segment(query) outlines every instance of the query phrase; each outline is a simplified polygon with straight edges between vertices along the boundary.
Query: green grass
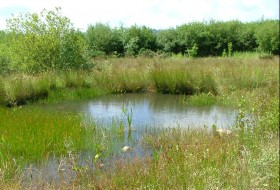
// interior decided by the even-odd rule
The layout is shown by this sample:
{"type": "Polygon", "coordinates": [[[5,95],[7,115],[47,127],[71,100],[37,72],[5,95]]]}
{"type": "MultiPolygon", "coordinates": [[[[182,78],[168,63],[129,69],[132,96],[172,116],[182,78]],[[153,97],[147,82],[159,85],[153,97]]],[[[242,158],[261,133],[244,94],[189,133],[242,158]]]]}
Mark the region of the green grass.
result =
{"type": "Polygon", "coordinates": [[[231,103],[232,102],[227,102],[223,100],[223,99],[213,95],[209,93],[208,94],[202,93],[200,94],[187,97],[184,101],[184,103],[188,105],[201,106],[208,106],[221,104],[220,105],[226,104],[224,105],[230,105],[231,103]]]}
{"type": "Polygon", "coordinates": [[[272,59],[273,57],[273,55],[271,54],[261,52],[257,52],[257,51],[255,52],[234,52],[233,55],[234,58],[245,59],[272,59]]]}
{"type": "Polygon", "coordinates": [[[108,93],[155,92],[154,91],[163,93],[192,95],[196,94],[228,95],[234,92],[245,90],[246,91],[253,91],[257,89],[265,88],[269,87],[272,91],[278,80],[278,62],[277,58],[264,60],[260,59],[240,59],[234,58],[214,58],[192,59],[147,59],[141,58],[131,59],[127,58],[123,59],[94,60],[95,67],[90,71],[82,71],[52,72],[33,75],[19,74],[6,75],[0,77],[0,103],[9,106],[20,105],[40,100],[44,100],[48,101],[78,99],[92,98],[96,96],[108,93]]]}
{"type": "Polygon", "coordinates": [[[212,74],[204,75],[203,75],[199,73],[196,74],[196,76],[192,76],[191,74],[186,71],[174,71],[170,70],[172,71],[154,71],[152,74],[155,85],[158,92],[166,93],[167,94],[179,94],[192,95],[202,93],[210,93],[217,94],[217,86],[215,85],[215,81],[211,75],[212,74]]]}
{"type": "MultiPolygon", "coordinates": [[[[184,131],[175,129],[173,130],[167,130],[155,137],[151,135],[149,141],[156,148],[162,147],[158,159],[150,158],[144,164],[136,160],[132,163],[124,163],[120,162],[117,169],[103,175],[101,179],[91,185],[95,187],[124,188],[132,189],[134,188],[169,189],[229,189],[233,188],[236,189],[277,188],[279,175],[277,167],[279,157],[277,143],[277,136],[271,137],[269,149],[261,147],[252,150],[246,141],[240,143],[238,133],[225,137],[216,136],[210,133],[203,131],[184,131]]],[[[259,146],[260,144],[255,137],[254,146],[259,146]]],[[[249,139],[255,134],[247,134],[249,139]]]]}
{"type": "Polygon", "coordinates": [[[39,162],[54,154],[67,156],[70,150],[72,154],[77,156],[85,150],[89,150],[94,156],[98,155],[94,162],[95,168],[84,167],[78,163],[72,163],[76,175],[71,177],[71,184],[65,184],[65,180],[53,185],[43,180],[34,182],[31,187],[53,189],[63,188],[98,189],[229,189],[279,189],[279,144],[278,140],[279,128],[279,59],[275,57],[271,59],[261,59],[253,57],[240,58],[236,55],[230,58],[174,59],[155,59],[133,58],[98,60],[94,60],[95,67],[90,71],[70,71],[66,73],[45,73],[34,75],[17,74],[0,76],[0,108],[0,185],[5,189],[22,189],[20,182],[24,165],[35,161],[39,162]],[[81,117],[76,114],[53,112],[32,107],[32,105],[20,107],[15,105],[38,101],[42,103],[91,98],[109,93],[127,93],[130,92],[155,92],[187,95],[182,103],[200,106],[220,104],[233,106],[239,110],[238,121],[232,128],[233,134],[221,136],[214,132],[203,129],[166,129],[153,134],[148,133],[140,143],[152,150],[152,155],[144,159],[136,158],[129,161],[122,159],[115,161],[112,167],[107,168],[97,167],[104,158],[106,165],[110,165],[105,158],[111,154],[116,139],[124,139],[126,130],[123,124],[114,123],[106,129],[92,122],[88,126],[81,117]],[[246,129],[246,114],[252,114],[256,117],[252,128],[246,129]],[[6,108],[5,106],[16,106],[12,108],[6,108]]]}
{"type": "Polygon", "coordinates": [[[113,133],[116,129],[112,126],[108,126],[107,129],[96,124],[94,122],[74,113],[63,113],[53,110],[45,110],[41,108],[37,108],[31,105],[27,107],[18,107],[11,109],[0,107],[0,132],[1,136],[0,143],[0,173],[3,179],[10,179],[17,176],[28,165],[43,162],[54,156],[60,156],[67,157],[71,152],[71,155],[79,155],[84,151],[92,153],[92,157],[104,151],[101,157],[105,157],[112,153],[113,133]]]}
{"type": "Polygon", "coordinates": [[[83,127],[79,116],[73,115],[68,115],[56,113],[56,114],[45,112],[38,110],[30,110],[23,108],[17,108],[13,110],[0,108],[0,112],[1,116],[0,121],[0,128],[1,138],[0,149],[1,155],[5,155],[0,159],[3,167],[7,163],[11,163],[14,158],[17,162],[18,167],[19,166],[30,161],[38,161],[46,158],[54,154],[66,154],[64,143],[68,138],[75,142],[75,150],[83,146],[83,137],[86,129],[83,127]]]}

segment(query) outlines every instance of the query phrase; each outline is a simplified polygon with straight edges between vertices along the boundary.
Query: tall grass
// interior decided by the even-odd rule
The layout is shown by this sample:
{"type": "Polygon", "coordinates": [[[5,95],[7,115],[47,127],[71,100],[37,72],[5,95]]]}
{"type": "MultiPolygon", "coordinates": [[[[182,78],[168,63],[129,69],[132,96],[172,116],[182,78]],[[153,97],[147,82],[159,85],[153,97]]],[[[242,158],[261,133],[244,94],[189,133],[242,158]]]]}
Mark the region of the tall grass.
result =
{"type": "Polygon", "coordinates": [[[57,98],[58,100],[65,99],[91,98],[103,93],[122,93],[156,91],[163,93],[192,95],[201,93],[217,95],[227,95],[233,92],[245,90],[248,91],[265,88],[268,86],[271,91],[275,91],[274,87],[277,83],[278,79],[278,62],[277,58],[264,60],[256,59],[220,58],[188,59],[146,59],[142,58],[134,59],[125,58],[124,59],[94,60],[95,67],[90,71],[67,71],[61,73],[53,72],[34,75],[16,74],[0,77],[0,103],[10,106],[23,104],[30,102],[44,99],[53,101],[57,98]]]}
{"type": "Polygon", "coordinates": [[[234,58],[245,59],[272,59],[273,57],[273,55],[271,54],[266,53],[262,52],[254,51],[256,52],[234,52],[233,55],[234,58]]]}
{"type": "Polygon", "coordinates": [[[55,101],[68,99],[89,98],[106,93],[140,92],[145,91],[152,92],[188,94],[183,103],[198,105],[210,105],[219,102],[227,104],[229,102],[239,110],[236,125],[232,127],[232,134],[220,135],[215,131],[184,129],[167,129],[153,133],[149,133],[142,139],[141,143],[152,150],[152,155],[144,160],[136,157],[129,161],[121,158],[110,165],[109,161],[103,158],[111,155],[111,149],[115,146],[114,139],[125,139],[126,130],[123,124],[115,123],[108,129],[89,122],[85,123],[77,114],[56,113],[26,107],[0,108],[0,184],[5,188],[21,189],[19,181],[24,164],[45,159],[53,154],[66,156],[69,152],[69,147],[64,142],[72,142],[71,154],[78,155],[87,149],[93,153],[93,167],[84,167],[75,159],[71,169],[76,173],[66,185],[63,180],[56,184],[51,184],[47,181],[42,180],[32,184],[31,188],[72,189],[180,189],[279,189],[279,144],[278,140],[279,126],[279,71],[278,58],[268,59],[240,59],[236,57],[230,58],[178,59],[118,59],[94,60],[95,67],[90,71],[73,71],[65,73],[44,73],[36,75],[15,74],[8,76],[0,76],[0,104],[5,105],[18,105],[32,100],[55,101]],[[255,115],[252,122],[248,120],[247,115],[255,115]],[[103,163],[108,167],[101,167],[103,163]]]}
{"type": "MultiPolygon", "coordinates": [[[[112,155],[114,144],[118,141],[114,140],[117,127],[115,125],[103,127],[86,118],[82,118],[80,115],[72,113],[62,113],[58,111],[41,109],[37,108],[19,107],[11,109],[0,107],[0,135],[0,185],[2,180],[6,181],[7,180],[14,179],[18,177],[22,177],[23,173],[30,164],[40,165],[40,163],[48,162],[49,159],[58,158],[65,159],[63,158],[71,159],[71,166],[70,170],[77,173],[76,169],[80,167],[78,160],[84,152],[90,153],[88,162],[93,162],[94,156],[99,155],[99,159],[97,160],[108,157],[111,153],[112,155]]],[[[123,136],[126,131],[119,131],[119,134],[123,136]]],[[[55,172],[53,175],[57,175],[55,172]]]]}
{"type": "Polygon", "coordinates": [[[59,100],[66,94],[65,99],[71,99],[80,98],[80,96],[87,97],[94,97],[98,94],[98,90],[92,86],[92,82],[90,78],[87,78],[87,73],[80,71],[70,71],[63,73],[46,73],[35,75],[16,74],[4,77],[0,80],[1,87],[0,88],[1,97],[0,98],[1,102],[7,106],[11,106],[22,105],[27,103],[45,99],[54,99],[56,96],[59,100]],[[83,89],[85,94],[84,96],[82,91],[80,90],[83,89]],[[72,94],[68,92],[71,90],[72,94]]]}
{"type": "Polygon", "coordinates": [[[217,86],[214,78],[213,77],[212,73],[205,73],[200,70],[196,70],[194,75],[191,72],[184,68],[176,68],[175,66],[175,69],[171,68],[157,68],[152,71],[151,76],[157,90],[158,91],[163,93],[174,94],[181,94],[192,95],[200,93],[211,93],[216,95],[218,92],[217,86]]]}
{"type": "MultiPolygon", "coordinates": [[[[11,110],[0,108],[0,134],[1,132],[0,149],[1,155],[0,159],[2,166],[15,164],[19,167],[31,161],[39,161],[45,159],[55,154],[66,154],[64,143],[68,138],[75,142],[75,150],[80,149],[84,144],[84,140],[85,128],[79,116],[67,114],[69,115],[57,113],[56,114],[45,112],[38,110],[27,110],[23,108],[18,108],[14,110],[11,110]]],[[[7,167],[5,175],[13,171],[11,168],[7,167]]]]}
{"type": "MultiPolygon", "coordinates": [[[[278,184],[277,180],[279,176],[277,167],[279,156],[277,152],[278,148],[275,143],[278,140],[276,136],[271,140],[269,149],[259,148],[254,150],[250,149],[245,142],[240,143],[238,134],[225,137],[216,136],[203,131],[193,131],[173,129],[165,131],[156,137],[152,136],[147,137],[154,148],[161,147],[158,159],[150,158],[144,164],[136,160],[132,163],[124,163],[120,162],[117,169],[103,175],[101,179],[91,185],[95,187],[124,188],[138,188],[143,189],[145,188],[158,189],[228,189],[234,188],[241,189],[272,188],[277,188],[278,184]]],[[[256,147],[260,142],[254,141],[256,147]]]]}

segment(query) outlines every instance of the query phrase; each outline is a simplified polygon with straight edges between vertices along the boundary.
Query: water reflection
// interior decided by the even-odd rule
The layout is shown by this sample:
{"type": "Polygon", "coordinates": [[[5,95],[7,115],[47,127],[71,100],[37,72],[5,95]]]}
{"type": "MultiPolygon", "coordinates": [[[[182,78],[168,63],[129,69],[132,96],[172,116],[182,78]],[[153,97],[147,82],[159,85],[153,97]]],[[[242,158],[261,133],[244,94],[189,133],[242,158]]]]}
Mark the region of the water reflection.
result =
{"type": "Polygon", "coordinates": [[[139,128],[144,126],[167,127],[206,127],[204,126],[210,127],[214,124],[219,127],[226,128],[233,125],[235,117],[235,113],[233,109],[226,107],[213,106],[209,107],[204,107],[200,106],[196,107],[192,106],[187,106],[183,101],[183,96],[173,95],[151,94],[125,94],[123,95],[112,95],[99,98],[82,105],[82,112],[90,115],[96,122],[106,124],[104,125],[111,123],[113,119],[117,118],[124,123],[126,122],[126,117],[122,110],[124,108],[132,109],[132,122],[135,127],[139,128]]]}
{"type": "MultiPolygon", "coordinates": [[[[200,107],[189,106],[184,103],[184,96],[174,95],[150,94],[125,94],[121,95],[111,95],[100,97],[90,101],[70,102],[66,102],[50,105],[39,105],[40,109],[53,112],[69,112],[80,113],[86,117],[83,118],[92,120],[102,127],[119,127],[124,124],[124,132],[120,135],[116,134],[110,137],[110,155],[104,158],[105,168],[113,166],[114,160],[120,159],[143,158],[151,155],[152,150],[144,147],[141,141],[144,135],[148,133],[153,134],[157,133],[161,128],[174,127],[190,128],[205,127],[210,127],[214,124],[220,128],[227,128],[234,124],[236,114],[234,109],[226,107],[214,106],[209,107],[198,106],[200,107]],[[132,109],[132,118],[133,130],[128,130],[128,126],[125,113],[124,115],[122,108],[132,109]],[[130,153],[123,153],[122,148],[127,145],[133,149],[130,153]]],[[[66,181],[75,178],[76,174],[70,164],[69,157],[59,157],[48,158],[44,163],[32,166],[26,168],[23,181],[25,183],[30,183],[36,177],[52,183],[56,183],[62,181],[66,181]],[[36,173],[32,171],[41,171],[36,173]],[[61,171],[58,169],[62,167],[61,171]]],[[[95,155],[91,149],[86,149],[78,154],[76,159],[79,166],[89,168],[94,168],[94,159],[95,155]]],[[[89,133],[85,140],[88,145],[87,147],[91,147],[95,142],[93,137],[89,133]]]]}

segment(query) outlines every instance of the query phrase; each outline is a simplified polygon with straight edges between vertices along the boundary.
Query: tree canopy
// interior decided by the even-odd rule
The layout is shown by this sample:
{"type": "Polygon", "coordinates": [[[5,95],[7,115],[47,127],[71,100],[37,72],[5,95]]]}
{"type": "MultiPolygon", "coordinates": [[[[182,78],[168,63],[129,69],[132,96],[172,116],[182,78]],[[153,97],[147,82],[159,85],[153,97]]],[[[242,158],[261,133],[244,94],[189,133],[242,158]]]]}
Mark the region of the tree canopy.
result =
{"type": "Polygon", "coordinates": [[[205,22],[194,22],[167,29],[157,30],[144,26],[139,26],[135,25],[128,27],[121,26],[112,28],[108,24],[98,23],[93,25],[89,25],[86,31],[82,32],[76,29],[68,18],[62,15],[60,8],[50,11],[44,10],[39,13],[33,13],[21,14],[13,17],[7,21],[7,31],[0,31],[0,71],[13,70],[27,72],[36,72],[55,69],[69,69],[86,68],[89,66],[88,61],[89,57],[126,56],[146,56],[180,54],[192,57],[219,56],[229,56],[237,52],[260,52],[275,55],[279,55],[279,20],[261,20],[253,22],[244,23],[237,20],[223,22],[212,20],[205,22]]]}

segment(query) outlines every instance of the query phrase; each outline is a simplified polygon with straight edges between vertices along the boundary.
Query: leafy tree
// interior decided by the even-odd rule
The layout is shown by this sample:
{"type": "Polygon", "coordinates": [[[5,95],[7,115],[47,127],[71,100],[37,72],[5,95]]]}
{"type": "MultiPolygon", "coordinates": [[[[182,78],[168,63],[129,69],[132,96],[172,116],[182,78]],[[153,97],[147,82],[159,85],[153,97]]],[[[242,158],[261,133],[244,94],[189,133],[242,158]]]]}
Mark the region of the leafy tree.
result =
{"type": "Polygon", "coordinates": [[[140,40],[139,39],[138,37],[134,37],[130,39],[126,44],[124,48],[125,48],[125,51],[126,55],[130,56],[134,56],[137,55],[140,49],[139,45],[138,45],[140,40]]]}
{"type": "Polygon", "coordinates": [[[152,29],[149,28],[144,26],[140,27],[134,25],[124,31],[123,39],[125,52],[128,55],[133,56],[138,55],[139,52],[141,48],[148,49],[155,51],[156,49],[156,39],[155,34],[154,34],[152,29]]]}
{"type": "Polygon", "coordinates": [[[116,52],[119,54],[123,54],[124,49],[122,39],[121,41],[122,32],[121,30],[115,29],[111,29],[107,24],[97,23],[97,24],[89,26],[86,33],[86,39],[88,47],[89,52],[92,57],[108,55],[112,55],[116,52]]]}
{"type": "Polygon", "coordinates": [[[198,48],[196,43],[195,43],[192,48],[187,50],[187,53],[190,58],[194,58],[197,57],[198,48]]]}
{"type": "Polygon", "coordinates": [[[197,56],[207,56],[211,54],[211,48],[215,46],[214,44],[215,40],[213,35],[209,30],[207,23],[194,22],[194,23],[187,24],[177,27],[177,28],[179,35],[180,43],[181,41],[182,53],[184,53],[190,51],[192,51],[192,49],[195,43],[198,49],[197,54],[197,56]]]}
{"type": "Polygon", "coordinates": [[[86,57],[86,46],[85,41],[80,32],[76,31],[68,18],[65,17],[60,14],[60,8],[57,8],[53,11],[42,10],[39,14],[35,13],[20,14],[19,16],[13,17],[7,21],[8,30],[11,34],[11,44],[10,46],[13,53],[13,63],[11,66],[16,69],[28,72],[35,72],[52,69],[57,69],[80,68],[86,66],[87,62],[86,57]]]}
{"type": "Polygon", "coordinates": [[[280,46],[279,37],[279,21],[269,20],[265,21],[263,21],[258,24],[257,27],[255,34],[258,45],[258,49],[259,51],[271,54],[278,54],[279,56],[279,44],[280,46]]]}
{"type": "Polygon", "coordinates": [[[230,22],[232,21],[227,22],[223,22],[212,20],[211,20],[208,26],[208,30],[211,35],[213,36],[211,40],[213,42],[212,43],[208,48],[208,54],[206,55],[210,55],[217,56],[223,54],[224,56],[227,48],[228,50],[228,43],[231,42],[233,43],[231,44],[235,44],[235,39],[233,39],[235,34],[231,34],[239,27],[237,27],[235,22],[230,22]]]}
{"type": "Polygon", "coordinates": [[[181,52],[181,48],[180,43],[181,45],[179,38],[178,39],[178,34],[177,30],[173,29],[165,29],[167,30],[162,30],[157,33],[156,36],[156,40],[158,48],[164,52],[169,53],[174,53],[176,54],[181,52]]]}
{"type": "MultiPolygon", "coordinates": [[[[94,27],[95,33],[88,36],[94,36],[87,42],[95,54],[108,55],[113,54],[110,52],[116,52],[122,55],[135,56],[141,54],[140,56],[153,56],[155,51],[168,55],[175,54],[184,54],[193,55],[192,52],[195,52],[195,57],[210,56],[218,56],[222,55],[231,56],[236,51],[255,51],[257,48],[259,51],[270,52],[276,55],[279,50],[279,30],[275,29],[279,21],[268,21],[244,23],[237,20],[224,22],[212,20],[206,22],[194,22],[169,29],[157,31],[151,29],[144,26],[140,27],[135,25],[129,28],[111,29],[108,25],[100,24],[96,24],[94,27]],[[116,36],[112,34],[116,32],[116,36]]],[[[87,31],[91,31],[92,27],[87,31]]]]}
{"type": "Polygon", "coordinates": [[[242,23],[239,28],[237,32],[236,30],[236,42],[234,45],[235,52],[236,51],[244,52],[247,51],[255,51],[257,47],[257,44],[255,34],[255,23],[253,22],[249,23],[242,23]]]}
{"type": "Polygon", "coordinates": [[[9,71],[9,66],[11,62],[11,55],[9,46],[9,42],[8,40],[9,34],[4,31],[0,31],[0,74],[4,73],[9,71]]]}

